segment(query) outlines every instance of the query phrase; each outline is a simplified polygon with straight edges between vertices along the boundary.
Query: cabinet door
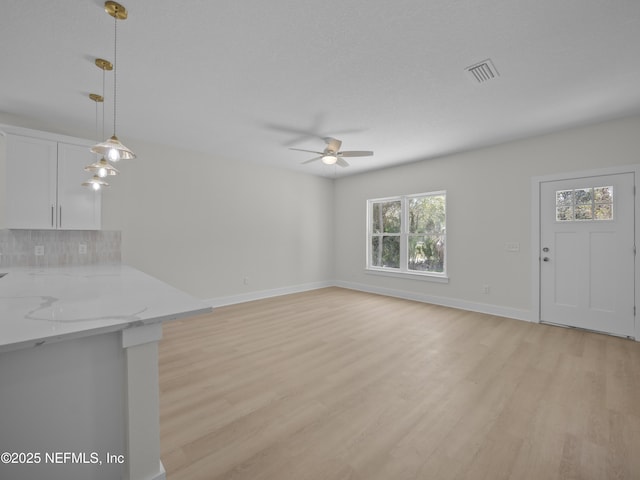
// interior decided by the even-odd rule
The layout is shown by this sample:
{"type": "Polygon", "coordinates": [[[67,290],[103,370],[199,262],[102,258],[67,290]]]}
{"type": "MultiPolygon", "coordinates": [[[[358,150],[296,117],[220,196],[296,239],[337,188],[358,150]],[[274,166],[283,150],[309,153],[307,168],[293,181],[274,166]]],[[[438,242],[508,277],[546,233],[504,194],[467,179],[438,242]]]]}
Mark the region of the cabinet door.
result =
{"type": "Polygon", "coordinates": [[[58,143],[58,203],[57,210],[58,228],[66,230],[97,230],[101,228],[101,193],[80,185],[92,175],[84,171],[84,167],[96,161],[95,154],[92,154],[87,146],[58,143]]]}
{"type": "Polygon", "coordinates": [[[23,229],[56,229],[56,222],[57,142],[9,134],[7,140],[6,176],[7,180],[6,193],[6,220],[8,228],[23,229]]]}

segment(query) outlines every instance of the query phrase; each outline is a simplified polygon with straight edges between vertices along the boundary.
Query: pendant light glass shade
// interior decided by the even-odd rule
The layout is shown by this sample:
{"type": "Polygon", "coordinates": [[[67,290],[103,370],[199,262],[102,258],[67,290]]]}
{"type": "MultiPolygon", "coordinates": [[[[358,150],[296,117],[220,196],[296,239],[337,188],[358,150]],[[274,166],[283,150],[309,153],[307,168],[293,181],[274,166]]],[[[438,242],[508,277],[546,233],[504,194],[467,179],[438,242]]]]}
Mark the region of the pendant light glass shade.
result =
{"type": "Polygon", "coordinates": [[[101,189],[103,187],[108,187],[109,185],[108,183],[96,175],[93,176],[93,177],[85,182],[82,183],[82,186],[93,188],[93,190],[97,191],[101,189]]]}
{"type": "Polygon", "coordinates": [[[91,172],[97,175],[101,178],[108,176],[112,176],[120,174],[116,168],[109,164],[107,160],[103,156],[99,161],[85,167],[84,170],[88,172],[91,172]]]}
{"type": "Polygon", "coordinates": [[[113,85],[113,135],[108,139],[103,142],[93,146],[90,151],[104,156],[110,161],[116,162],[123,159],[132,159],[136,157],[134,153],[120,142],[116,135],[117,101],[117,26],[118,20],[125,20],[127,17],[127,11],[125,7],[118,3],[113,1],[105,1],[105,11],[114,18],[114,53],[113,70],[114,74],[113,85]]]}
{"type": "Polygon", "coordinates": [[[115,134],[103,142],[93,146],[91,149],[92,152],[102,155],[110,161],[115,162],[122,160],[132,159],[137,156],[128,148],[121,143],[115,134]]]}

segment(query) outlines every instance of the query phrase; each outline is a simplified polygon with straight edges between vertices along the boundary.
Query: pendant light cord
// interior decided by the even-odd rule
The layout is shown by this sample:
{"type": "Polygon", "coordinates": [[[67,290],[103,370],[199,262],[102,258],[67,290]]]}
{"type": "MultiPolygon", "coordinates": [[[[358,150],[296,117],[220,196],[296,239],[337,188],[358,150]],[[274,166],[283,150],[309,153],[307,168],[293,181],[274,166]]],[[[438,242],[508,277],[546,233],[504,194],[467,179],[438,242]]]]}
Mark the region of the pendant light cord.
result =
{"type": "Polygon", "coordinates": [[[117,16],[114,16],[114,61],[113,65],[114,77],[114,83],[113,87],[114,95],[114,105],[113,128],[113,136],[116,136],[116,128],[117,106],[117,21],[118,23],[117,16]]]}
{"type": "MultiPolygon", "coordinates": [[[[105,84],[106,70],[104,67],[102,70],[102,94],[103,98],[102,107],[102,134],[100,138],[104,139],[105,137],[105,84]]],[[[97,133],[97,117],[96,119],[96,135],[97,133]]]]}
{"type": "Polygon", "coordinates": [[[94,101],[95,105],[95,138],[98,139],[99,139],[98,128],[98,103],[100,103],[96,100],[94,101]]]}

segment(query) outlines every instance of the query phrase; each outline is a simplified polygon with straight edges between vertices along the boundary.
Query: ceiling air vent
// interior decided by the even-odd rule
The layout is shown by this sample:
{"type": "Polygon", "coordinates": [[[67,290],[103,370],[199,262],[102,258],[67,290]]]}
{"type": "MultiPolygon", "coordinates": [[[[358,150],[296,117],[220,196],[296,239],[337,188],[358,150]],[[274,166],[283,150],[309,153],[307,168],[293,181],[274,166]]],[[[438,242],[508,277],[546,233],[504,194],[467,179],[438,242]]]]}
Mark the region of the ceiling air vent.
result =
{"type": "Polygon", "coordinates": [[[497,78],[499,74],[495,67],[490,59],[488,59],[470,66],[465,69],[468,73],[471,79],[476,83],[481,84],[493,79],[497,78]]]}

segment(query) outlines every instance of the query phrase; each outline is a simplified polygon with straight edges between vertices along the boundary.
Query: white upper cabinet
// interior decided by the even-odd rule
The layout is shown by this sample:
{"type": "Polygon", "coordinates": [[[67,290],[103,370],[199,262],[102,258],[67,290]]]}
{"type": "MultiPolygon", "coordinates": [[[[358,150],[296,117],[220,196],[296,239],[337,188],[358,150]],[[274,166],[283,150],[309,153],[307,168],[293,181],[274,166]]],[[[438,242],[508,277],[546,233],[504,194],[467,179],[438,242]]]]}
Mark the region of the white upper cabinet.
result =
{"type": "Polygon", "coordinates": [[[58,229],[91,230],[99,230],[101,226],[101,192],[80,185],[87,180],[92,174],[84,171],[84,167],[96,161],[96,155],[90,152],[88,146],[58,143],[57,203],[58,209],[58,229]]]}
{"type": "Polygon", "coordinates": [[[57,142],[13,135],[7,135],[6,170],[6,220],[8,228],[39,229],[49,229],[56,228],[57,179],[57,142]]]}
{"type": "Polygon", "coordinates": [[[95,162],[95,155],[89,151],[89,146],[58,141],[49,134],[44,138],[6,133],[6,224],[8,229],[53,229],[76,230],[99,230],[101,226],[101,194],[81,185],[90,175],[82,169],[87,165],[95,162]]]}

